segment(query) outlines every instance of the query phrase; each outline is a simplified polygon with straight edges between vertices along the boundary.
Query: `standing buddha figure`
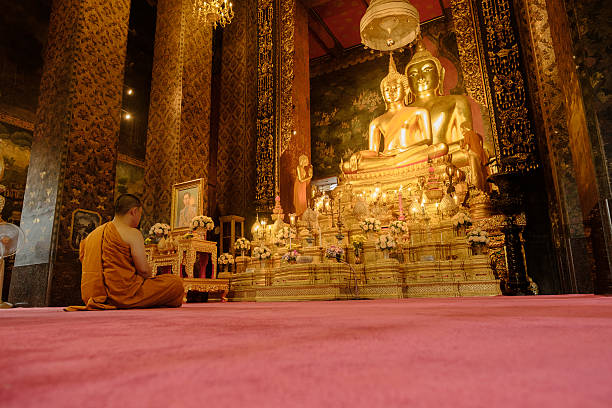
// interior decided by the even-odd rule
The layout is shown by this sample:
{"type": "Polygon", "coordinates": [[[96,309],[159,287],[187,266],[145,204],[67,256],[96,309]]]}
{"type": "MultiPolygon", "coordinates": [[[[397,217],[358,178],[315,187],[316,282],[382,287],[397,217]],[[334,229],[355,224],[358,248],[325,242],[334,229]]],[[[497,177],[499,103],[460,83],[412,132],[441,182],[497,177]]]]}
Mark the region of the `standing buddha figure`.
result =
{"type": "Polygon", "coordinates": [[[381,81],[380,88],[387,112],[372,120],[369,126],[369,143],[368,150],[361,151],[351,156],[349,161],[341,164],[341,168],[344,173],[354,173],[359,171],[376,170],[400,166],[411,161],[425,160],[430,156],[438,157],[446,153],[446,146],[432,146],[433,138],[430,116],[428,110],[421,107],[407,106],[409,87],[408,79],[397,71],[392,55],[390,55],[388,75],[381,81]]]}

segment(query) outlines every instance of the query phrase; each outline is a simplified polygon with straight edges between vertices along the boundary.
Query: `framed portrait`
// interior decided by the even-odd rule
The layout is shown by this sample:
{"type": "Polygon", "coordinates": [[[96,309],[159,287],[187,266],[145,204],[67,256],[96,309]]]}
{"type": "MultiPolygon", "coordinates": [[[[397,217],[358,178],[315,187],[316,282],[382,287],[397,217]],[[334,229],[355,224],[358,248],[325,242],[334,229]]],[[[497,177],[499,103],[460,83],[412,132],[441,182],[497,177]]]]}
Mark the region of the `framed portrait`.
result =
{"type": "Polygon", "coordinates": [[[71,239],[70,244],[73,250],[78,251],[81,242],[94,230],[101,225],[101,215],[97,212],[81,209],[73,210],[72,216],[71,229],[71,239]]]}
{"type": "Polygon", "coordinates": [[[203,206],[204,202],[203,198],[204,184],[204,179],[197,179],[191,181],[179,183],[173,186],[171,212],[171,224],[172,230],[177,231],[186,230],[190,228],[192,218],[198,215],[203,215],[203,206]]]}

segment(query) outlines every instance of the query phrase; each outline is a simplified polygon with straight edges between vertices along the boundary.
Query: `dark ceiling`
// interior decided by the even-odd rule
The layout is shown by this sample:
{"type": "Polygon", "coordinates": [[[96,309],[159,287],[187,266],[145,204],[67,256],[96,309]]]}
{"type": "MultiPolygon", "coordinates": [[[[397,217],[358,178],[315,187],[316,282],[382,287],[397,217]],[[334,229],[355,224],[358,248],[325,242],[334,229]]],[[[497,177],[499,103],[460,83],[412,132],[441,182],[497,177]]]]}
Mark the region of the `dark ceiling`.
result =
{"type": "MultiPolygon", "coordinates": [[[[327,55],[340,56],[345,50],[361,44],[359,29],[359,23],[367,8],[370,0],[299,0],[308,9],[309,17],[309,40],[310,60],[327,55]]],[[[449,7],[451,0],[411,0],[411,2],[418,10],[421,23],[443,16],[443,9],[449,7]]]]}

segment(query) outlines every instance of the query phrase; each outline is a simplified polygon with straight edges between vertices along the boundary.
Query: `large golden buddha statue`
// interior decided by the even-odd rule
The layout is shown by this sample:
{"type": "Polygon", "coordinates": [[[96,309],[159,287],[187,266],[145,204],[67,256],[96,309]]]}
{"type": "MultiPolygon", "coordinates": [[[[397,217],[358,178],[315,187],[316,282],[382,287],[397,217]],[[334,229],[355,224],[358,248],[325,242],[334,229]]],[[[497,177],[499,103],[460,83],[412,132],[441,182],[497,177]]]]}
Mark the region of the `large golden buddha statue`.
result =
{"type": "Polygon", "coordinates": [[[446,154],[446,146],[432,146],[433,138],[430,116],[427,109],[407,106],[409,91],[408,79],[397,71],[391,54],[389,65],[389,74],[381,81],[380,88],[387,112],[371,121],[369,128],[369,143],[368,150],[361,151],[353,155],[348,162],[340,164],[344,173],[354,173],[360,171],[384,169],[394,167],[431,156],[439,157],[446,154]]]}
{"type": "Polygon", "coordinates": [[[387,108],[387,112],[370,123],[370,143],[369,150],[360,152],[352,156],[349,162],[342,164],[343,173],[353,173],[372,170],[396,168],[442,156],[448,153],[452,155],[452,162],[458,167],[470,166],[472,176],[472,183],[480,189],[484,189],[485,171],[484,167],[488,157],[483,145],[482,137],[474,132],[470,103],[465,95],[443,95],[444,70],[439,60],[430,53],[419,39],[414,55],[407,65],[404,76],[394,71],[394,64],[380,86],[387,108]],[[385,142],[383,150],[379,151],[380,135],[384,136],[385,142]]]}

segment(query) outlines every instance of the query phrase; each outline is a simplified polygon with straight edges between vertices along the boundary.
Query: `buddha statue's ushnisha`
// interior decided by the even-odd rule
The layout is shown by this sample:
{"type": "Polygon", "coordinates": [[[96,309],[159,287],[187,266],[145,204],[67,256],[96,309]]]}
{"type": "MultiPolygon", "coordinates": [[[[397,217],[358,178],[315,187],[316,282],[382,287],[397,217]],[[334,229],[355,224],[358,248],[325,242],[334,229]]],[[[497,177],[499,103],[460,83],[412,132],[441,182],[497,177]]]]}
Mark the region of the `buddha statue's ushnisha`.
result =
{"type": "Polygon", "coordinates": [[[406,105],[409,89],[409,84],[406,76],[397,71],[391,54],[389,65],[389,74],[381,81],[380,88],[387,112],[371,121],[369,128],[369,149],[352,155],[349,161],[341,164],[342,172],[347,173],[352,173],[360,171],[375,170],[400,166],[407,163],[411,160],[415,161],[424,160],[431,156],[438,157],[446,153],[446,146],[432,146],[433,137],[430,117],[428,110],[420,107],[410,107],[406,105]]]}
{"type": "Polygon", "coordinates": [[[483,142],[482,137],[474,132],[470,102],[465,95],[444,95],[443,88],[445,71],[439,60],[430,53],[419,39],[416,46],[416,51],[407,65],[405,72],[409,82],[408,99],[409,106],[424,108],[429,112],[431,118],[433,139],[433,144],[446,144],[452,157],[452,161],[457,167],[470,166],[472,173],[473,184],[480,189],[484,189],[483,167],[486,163],[488,158],[483,142]]]}

